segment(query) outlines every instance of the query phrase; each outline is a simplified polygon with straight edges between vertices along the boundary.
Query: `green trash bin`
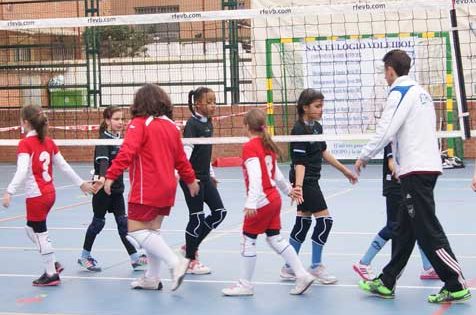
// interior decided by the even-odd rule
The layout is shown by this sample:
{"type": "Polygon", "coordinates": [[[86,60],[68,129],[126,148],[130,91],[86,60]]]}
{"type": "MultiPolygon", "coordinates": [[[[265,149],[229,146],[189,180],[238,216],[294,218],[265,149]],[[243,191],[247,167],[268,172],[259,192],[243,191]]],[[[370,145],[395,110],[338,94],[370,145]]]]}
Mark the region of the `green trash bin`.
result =
{"type": "Polygon", "coordinates": [[[82,89],[49,89],[50,97],[50,107],[82,107],[87,106],[86,91],[82,89]]]}

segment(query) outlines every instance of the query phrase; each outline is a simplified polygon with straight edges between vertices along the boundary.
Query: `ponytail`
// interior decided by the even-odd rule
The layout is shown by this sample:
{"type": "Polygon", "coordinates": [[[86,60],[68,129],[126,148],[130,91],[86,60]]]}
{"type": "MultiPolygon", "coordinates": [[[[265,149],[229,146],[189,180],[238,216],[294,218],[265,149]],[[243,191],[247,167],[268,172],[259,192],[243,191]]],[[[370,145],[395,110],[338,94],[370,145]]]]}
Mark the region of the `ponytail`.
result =
{"type": "Polygon", "coordinates": [[[265,113],[261,110],[257,109],[253,109],[249,111],[244,115],[244,123],[248,128],[249,130],[258,135],[261,139],[264,147],[268,150],[273,152],[277,155],[282,154],[279,148],[273,140],[267,131],[266,122],[266,117],[265,113]]]}
{"type": "Polygon", "coordinates": [[[27,105],[22,108],[21,112],[21,116],[22,120],[28,121],[31,126],[37,133],[39,139],[42,144],[47,136],[48,126],[48,120],[47,116],[43,112],[41,107],[36,105],[27,105]]]}
{"type": "Polygon", "coordinates": [[[191,90],[188,95],[188,105],[189,109],[193,115],[195,115],[195,111],[193,107],[194,107],[194,99],[196,99],[195,94],[195,90],[191,90]]]}
{"type": "Polygon", "coordinates": [[[263,146],[268,150],[274,152],[277,156],[281,155],[281,151],[277,145],[272,139],[268,132],[267,131],[265,126],[260,134],[261,140],[262,138],[263,146]]]}

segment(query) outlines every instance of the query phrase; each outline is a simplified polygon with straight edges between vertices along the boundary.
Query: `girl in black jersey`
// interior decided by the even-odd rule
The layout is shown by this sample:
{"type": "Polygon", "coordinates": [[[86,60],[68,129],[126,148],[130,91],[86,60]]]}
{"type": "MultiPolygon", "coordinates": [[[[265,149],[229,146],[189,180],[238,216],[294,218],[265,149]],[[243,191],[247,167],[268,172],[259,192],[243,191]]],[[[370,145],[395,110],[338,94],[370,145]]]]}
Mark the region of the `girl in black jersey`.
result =
{"type": "MultiPolygon", "coordinates": [[[[120,146],[96,146],[94,160],[94,175],[96,183],[97,193],[93,196],[92,203],[94,216],[86,232],[82,253],[78,260],[78,264],[87,270],[99,272],[101,269],[98,265],[97,261],[91,256],[91,250],[96,237],[101,232],[105,225],[105,216],[107,212],[113,213],[116,221],[119,235],[130,257],[132,266],[134,270],[143,270],[147,264],[147,259],[145,255],[140,255],[132,244],[126,239],[127,231],[127,218],[125,214],[124,191],[124,184],[122,176],[113,183],[111,195],[107,195],[102,187],[104,184],[106,171],[119,151],[120,146]]],[[[109,106],[103,111],[103,121],[100,127],[100,139],[120,139],[123,128],[123,115],[122,111],[119,107],[109,106]]]]}
{"type": "MultiPolygon", "coordinates": [[[[186,258],[191,260],[187,273],[198,274],[207,274],[211,272],[210,268],[200,263],[197,256],[198,247],[205,237],[223,221],[226,215],[226,210],[217,189],[217,181],[210,163],[212,154],[212,145],[188,145],[184,145],[186,154],[191,163],[197,178],[200,182],[200,193],[196,196],[191,198],[188,188],[184,182],[180,182],[186,201],[189,211],[189,221],[186,228],[185,238],[186,244],[182,247],[182,251],[186,258]],[[204,203],[208,204],[211,213],[205,217],[204,208],[204,203]]],[[[215,93],[211,89],[204,87],[200,87],[195,90],[190,91],[188,101],[190,110],[193,114],[188,120],[184,129],[184,138],[212,137],[213,133],[213,125],[211,119],[215,111],[216,101],[215,93]]]]}
{"type": "MultiPolygon", "coordinates": [[[[312,236],[312,262],[309,270],[321,284],[332,284],[337,281],[336,277],[328,273],[321,261],[322,249],[326,242],[333,223],[325,200],[320,188],[319,183],[322,161],[323,157],[330,164],[342,173],[353,184],[357,182],[357,177],[336,159],[327,148],[326,142],[319,141],[315,142],[291,142],[291,154],[292,162],[290,172],[290,182],[298,189],[302,190],[304,202],[297,206],[297,214],[295,224],[290,236],[290,243],[298,253],[312,222],[312,216],[315,216],[316,223],[312,236]]],[[[322,117],[324,97],[322,93],[313,89],[305,89],[300,95],[297,105],[297,111],[299,118],[292,130],[292,135],[299,135],[322,134],[322,125],[318,122],[322,117]]],[[[296,278],[290,267],[286,265],[281,270],[281,278],[290,280],[296,278]]]]}

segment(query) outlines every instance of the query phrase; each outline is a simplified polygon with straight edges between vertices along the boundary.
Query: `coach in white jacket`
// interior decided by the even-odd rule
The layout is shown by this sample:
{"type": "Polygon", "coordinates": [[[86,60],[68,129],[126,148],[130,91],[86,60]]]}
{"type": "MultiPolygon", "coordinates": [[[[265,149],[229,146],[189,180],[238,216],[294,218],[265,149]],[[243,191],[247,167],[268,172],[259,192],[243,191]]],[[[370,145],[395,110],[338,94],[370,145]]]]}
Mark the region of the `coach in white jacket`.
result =
{"type": "Polygon", "coordinates": [[[442,173],[442,168],[436,133],[436,114],[431,96],[416,82],[407,76],[412,63],[410,58],[403,50],[393,50],[384,55],[385,78],[390,87],[386,105],[378,125],[376,134],[362,150],[361,154],[355,165],[355,169],[358,174],[370,159],[391,142],[397,167],[396,174],[401,181],[404,200],[403,206],[398,215],[398,226],[392,241],[395,246],[392,259],[383,270],[379,277],[370,281],[361,281],[359,284],[362,289],[385,298],[393,298],[396,281],[405,267],[417,241],[445,285],[440,292],[429,296],[428,301],[434,303],[446,303],[452,301],[464,301],[472,296],[467,288],[461,269],[455,257],[442,227],[435,213],[435,205],[433,192],[438,176],[442,173]]]}

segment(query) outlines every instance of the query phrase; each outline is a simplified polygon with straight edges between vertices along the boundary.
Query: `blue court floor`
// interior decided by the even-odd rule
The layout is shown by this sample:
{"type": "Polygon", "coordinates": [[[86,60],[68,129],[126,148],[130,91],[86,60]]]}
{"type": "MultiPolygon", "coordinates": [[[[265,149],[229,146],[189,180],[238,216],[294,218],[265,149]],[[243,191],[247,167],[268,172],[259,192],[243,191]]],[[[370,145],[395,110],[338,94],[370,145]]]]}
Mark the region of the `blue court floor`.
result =
{"type": "MultiPolygon", "coordinates": [[[[372,238],[385,222],[385,201],[381,194],[381,165],[371,165],[365,169],[358,185],[351,186],[344,177],[328,166],[324,166],[321,184],[334,220],[334,226],[324,251],[324,263],[339,279],[338,284],[329,286],[314,285],[310,292],[302,296],[292,296],[287,293],[293,284],[280,281],[279,272],[283,262],[267,245],[263,237],[258,240],[258,260],[255,277],[255,296],[236,298],[221,296],[221,289],[233,284],[240,275],[240,230],[244,197],[244,185],[240,168],[215,169],[220,182],[219,189],[228,212],[225,222],[205,240],[200,249],[200,259],[212,268],[212,275],[188,276],[179,291],[170,292],[169,270],[163,269],[164,291],[132,291],[128,284],[142,273],[132,271],[128,256],[119,239],[112,216],[108,215],[106,227],[98,237],[92,252],[103,268],[101,274],[82,271],[76,262],[81,250],[85,232],[92,216],[91,197],[85,196],[60,173],[56,173],[57,201],[48,219],[48,226],[58,260],[66,267],[62,275],[62,283],[59,287],[35,288],[30,283],[43,272],[39,254],[24,233],[24,196],[21,191],[15,196],[9,209],[0,211],[0,260],[3,261],[0,272],[0,314],[128,314],[196,314],[274,314],[374,314],[425,315],[476,314],[476,298],[464,304],[443,306],[427,304],[426,296],[440,289],[441,281],[420,281],[421,261],[416,249],[398,285],[395,300],[384,300],[364,294],[357,287],[358,278],[351,267],[366,250],[372,238]]],[[[471,286],[476,288],[476,194],[469,188],[473,164],[464,169],[446,171],[438,182],[436,191],[437,213],[448,235],[454,251],[471,286]]],[[[167,242],[176,250],[184,243],[184,230],[188,215],[181,190],[178,190],[176,204],[171,215],[163,224],[163,234],[167,242]]],[[[294,222],[295,209],[285,199],[282,214],[283,234],[287,237],[294,222]]],[[[15,170],[14,164],[0,164],[0,191],[4,191],[15,170]]],[[[373,269],[377,271],[389,260],[389,245],[374,260],[373,269]]],[[[307,266],[310,262],[310,243],[309,236],[299,256],[307,266]]],[[[91,166],[86,164],[73,164],[74,168],[85,178],[89,178],[91,166]]],[[[285,175],[289,166],[282,165],[281,169],[285,175]]]]}

